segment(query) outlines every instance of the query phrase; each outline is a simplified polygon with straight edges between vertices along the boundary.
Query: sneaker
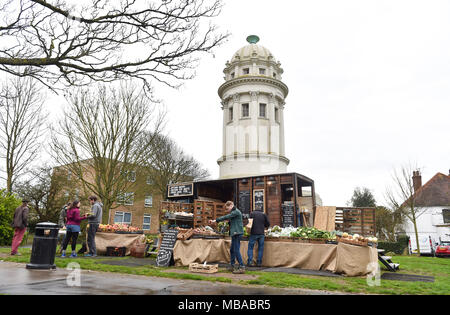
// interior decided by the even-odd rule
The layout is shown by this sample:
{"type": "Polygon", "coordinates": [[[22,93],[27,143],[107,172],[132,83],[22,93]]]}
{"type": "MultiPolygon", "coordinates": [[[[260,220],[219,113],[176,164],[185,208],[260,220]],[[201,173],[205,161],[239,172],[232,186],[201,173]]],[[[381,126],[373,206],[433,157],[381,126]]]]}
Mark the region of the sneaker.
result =
{"type": "Polygon", "coordinates": [[[63,251],[60,257],[62,258],[66,258],[66,253],[64,252],[63,251]]]}
{"type": "Polygon", "coordinates": [[[245,268],[244,266],[240,266],[232,272],[234,273],[232,274],[244,274],[245,272],[245,268]]]}
{"type": "Polygon", "coordinates": [[[249,262],[245,265],[248,267],[252,267],[255,265],[251,262],[249,262]]]}
{"type": "Polygon", "coordinates": [[[73,253],[69,256],[72,258],[76,258],[77,256],[76,252],[71,252],[73,253]]]}
{"type": "Polygon", "coordinates": [[[257,262],[256,267],[262,267],[262,263],[258,263],[257,262]]]}
{"type": "Polygon", "coordinates": [[[232,265],[228,265],[230,266],[227,266],[227,271],[233,272],[235,269],[236,268],[232,265]]]}
{"type": "Polygon", "coordinates": [[[93,257],[93,255],[91,254],[85,254],[84,257],[93,257]]]}

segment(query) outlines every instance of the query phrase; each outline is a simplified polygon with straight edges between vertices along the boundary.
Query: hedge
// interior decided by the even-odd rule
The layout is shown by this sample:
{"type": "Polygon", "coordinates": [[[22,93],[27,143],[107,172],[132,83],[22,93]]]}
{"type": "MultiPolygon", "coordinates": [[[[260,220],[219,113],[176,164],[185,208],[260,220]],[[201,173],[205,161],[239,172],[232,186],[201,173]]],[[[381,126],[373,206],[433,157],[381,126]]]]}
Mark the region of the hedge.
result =
{"type": "Polygon", "coordinates": [[[13,237],[14,231],[11,225],[14,215],[15,209],[21,204],[21,200],[17,198],[13,195],[8,193],[4,189],[0,191],[0,245],[10,245],[13,237]]]}
{"type": "Polygon", "coordinates": [[[404,235],[398,237],[397,242],[387,242],[379,241],[377,247],[380,249],[384,249],[386,253],[387,252],[392,252],[396,254],[400,255],[404,254],[406,248],[407,250],[409,242],[409,237],[404,235]]]}

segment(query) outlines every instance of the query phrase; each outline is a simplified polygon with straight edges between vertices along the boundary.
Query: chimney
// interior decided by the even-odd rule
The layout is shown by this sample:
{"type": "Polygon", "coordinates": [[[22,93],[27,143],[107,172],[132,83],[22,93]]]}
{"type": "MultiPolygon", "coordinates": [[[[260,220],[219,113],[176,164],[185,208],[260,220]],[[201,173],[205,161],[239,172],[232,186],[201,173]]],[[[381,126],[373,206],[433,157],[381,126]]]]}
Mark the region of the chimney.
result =
{"type": "Polygon", "coordinates": [[[413,178],[412,176],[413,182],[414,192],[416,192],[422,185],[422,183],[420,171],[413,171],[413,178]]]}

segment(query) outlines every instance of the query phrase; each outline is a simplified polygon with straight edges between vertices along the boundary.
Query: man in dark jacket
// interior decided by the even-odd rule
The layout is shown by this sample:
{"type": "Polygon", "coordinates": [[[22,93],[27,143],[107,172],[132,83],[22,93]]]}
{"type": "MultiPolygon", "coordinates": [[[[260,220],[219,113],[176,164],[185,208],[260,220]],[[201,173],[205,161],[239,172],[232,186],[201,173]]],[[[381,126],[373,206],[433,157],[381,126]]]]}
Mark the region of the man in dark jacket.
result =
{"type": "Polygon", "coordinates": [[[255,242],[258,242],[258,250],[257,265],[259,268],[262,264],[262,262],[264,247],[264,230],[270,226],[270,223],[267,216],[263,211],[255,210],[250,214],[250,218],[254,220],[253,221],[251,230],[249,238],[248,251],[248,257],[247,266],[251,266],[253,258],[253,251],[255,242]]]}
{"type": "Polygon", "coordinates": [[[231,245],[230,249],[231,263],[230,269],[234,273],[240,274],[245,273],[245,268],[240,251],[240,241],[243,234],[243,225],[242,214],[239,209],[237,209],[232,201],[227,201],[225,205],[227,211],[231,212],[227,215],[220,217],[215,220],[210,220],[210,223],[221,222],[221,221],[230,220],[230,227],[231,245]],[[235,260],[237,260],[239,264],[239,267],[235,268],[234,265],[235,260]]]}
{"type": "Polygon", "coordinates": [[[29,211],[28,204],[28,200],[24,199],[23,198],[22,205],[15,210],[13,223],[12,225],[14,229],[14,235],[12,240],[11,255],[20,255],[18,252],[18,248],[22,242],[28,223],[28,217],[29,211]]]}

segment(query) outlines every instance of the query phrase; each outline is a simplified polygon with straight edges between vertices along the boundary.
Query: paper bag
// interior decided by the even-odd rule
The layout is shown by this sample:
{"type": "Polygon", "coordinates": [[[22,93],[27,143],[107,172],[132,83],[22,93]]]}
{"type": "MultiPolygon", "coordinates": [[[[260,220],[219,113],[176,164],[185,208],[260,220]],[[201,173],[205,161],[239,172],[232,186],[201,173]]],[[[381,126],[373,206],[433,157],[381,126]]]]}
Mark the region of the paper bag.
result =
{"type": "Polygon", "coordinates": [[[253,220],[254,219],[250,218],[248,219],[248,223],[245,227],[246,230],[249,235],[252,227],[253,220]]]}

